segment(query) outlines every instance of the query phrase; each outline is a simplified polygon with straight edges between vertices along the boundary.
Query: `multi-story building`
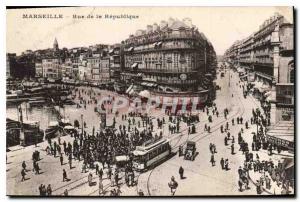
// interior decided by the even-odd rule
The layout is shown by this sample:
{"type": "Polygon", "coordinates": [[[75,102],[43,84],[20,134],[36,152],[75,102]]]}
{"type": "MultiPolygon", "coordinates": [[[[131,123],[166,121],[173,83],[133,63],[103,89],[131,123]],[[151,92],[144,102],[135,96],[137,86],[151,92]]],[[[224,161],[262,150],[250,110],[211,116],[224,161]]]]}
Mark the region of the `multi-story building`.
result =
{"type": "Polygon", "coordinates": [[[209,43],[204,34],[199,32],[197,28],[192,24],[191,19],[186,18],[181,21],[170,18],[167,22],[162,20],[160,24],[147,25],[147,30],[137,30],[135,35],[131,35],[124,43],[124,69],[121,75],[121,79],[128,84],[140,84],[149,87],[151,92],[158,94],[165,94],[179,95],[184,93],[200,97],[206,100],[211,86],[202,86],[201,81],[207,73],[211,73],[211,60],[208,56],[214,53],[213,46],[209,43]]]}
{"type": "Polygon", "coordinates": [[[82,60],[82,61],[78,66],[78,76],[79,80],[84,81],[88,81],[91,77],[92,73],[91,75],[91,69],[87,67],[87,62],[86,60],[82,60]]]}
{"type": "Polygon", "coordinates": [[[225,58],[229,61],[234,62],[234,64],[243,68],[248,72],[255,72],[254,76],[256,81],[261,83],[265,88],[270,90],[273,85],[273,80],[278,78],[278,74],[279,58],[280,58],[279,51],[280,44],[282,44],[283,40],[281,37],[277,36],[277,32],[284,32],[287,26],[280,26],[285,24],[289,24],[283,16],[277,13],[265,21],[259,28],[260,29],[239,43],[235,42],[225,53],[225,58]]]}
{"type": "Polygon", "coordinates": [[[56,57],[51,57],[43,59],[42,59],[43,77],[56,80],[62,78],[62,74],[61,67],[62,62],[60,58],[56,57]]]}
{"type": "Polygon", "coordinates": [[[41,61],[37,61],[36,63],[35,61],[35,77],[43,77],[43,69],[42,62],[41,61]]]}
{"type": "Polygon", "coordinates": [[[102,83],[106,83],[110,82],[110,59],[108,55],[107,57],[103,57],[100,59],[100,63],[99,67],[100,65],[99,77],[99,81],[102,83]]]}
{"type": "Polygon", "coordinates": [[[100,78],[100,56],[94,56],[92,57],[88,57],[86,58],[87,64],[87,68],[91,70],[91,80],[95,82],[99,82],[100,78]]]}
{"type": "Polygon", "coordinates": [[[242,41],[240,46],[239,53],[236,52],[236,43],[225,52],[225,58],[229,61],[235,61],[236,65],[245,69],[248,74],[248,78],[250,74],[255,79],[248,79],[248,81],[254,81],[254,90],[260,92],[262,100],[268,100],[271,106],[270,115],[270,126],[267,132],[267,139],[272,143],[281,146],[290,150],[294,150],[294,85],[295,81],[294,58],[294,44],[293,33],[294,27],[292,23],[286,21],[286,19],[277,13],[265,21],[256,32],[242,41]]]}
{"type": "Polygon", "coordinates": [[[240,46],[239,59],[239,64],[241,68],[245,70],[247,78],[247,80],[252,82],[255,78],[255,74],[253,74],[254,70],[253,63],[254,56],[253,47],[253,35],[250,35],[250,36],[243,40],[240,46]]]}
{"type": "Polygon", "coordinates": [[[12,75],[14,68],[15,70],[16,62],[16,55],[15,53],[11,54],[13,53],[7,53],[6,56],[6,78],[9,78],[13,76],[13,73],[12,75]]]}
{"type": "Polygon", "coordinates": [[[123,50],[123,46],[120,44],[115,44],[111,46],[109,50],[110,62],[110,75],[111,81],[119,81],[120,79],[121,67],[125,66],[124,65],[123,50]]]}

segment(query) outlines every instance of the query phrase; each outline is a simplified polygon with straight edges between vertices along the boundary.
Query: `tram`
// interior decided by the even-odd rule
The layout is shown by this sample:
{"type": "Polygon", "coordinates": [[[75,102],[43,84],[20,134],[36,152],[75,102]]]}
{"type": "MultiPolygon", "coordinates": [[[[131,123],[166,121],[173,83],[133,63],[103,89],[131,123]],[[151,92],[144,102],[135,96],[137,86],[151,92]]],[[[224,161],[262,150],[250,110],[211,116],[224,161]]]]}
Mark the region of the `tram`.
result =
{"type": "Polygon", "coordinates": [[[137,145],[136,150],[133,151],[133,167],[138,171],[143,171],[148,169],[148,168],[158,164],[160,162],[168,157],[171,153],[171,147],[168,139],[161,138],[157,140],[152,140],[147,142],[142,146],[138,146],[137,145]]]}

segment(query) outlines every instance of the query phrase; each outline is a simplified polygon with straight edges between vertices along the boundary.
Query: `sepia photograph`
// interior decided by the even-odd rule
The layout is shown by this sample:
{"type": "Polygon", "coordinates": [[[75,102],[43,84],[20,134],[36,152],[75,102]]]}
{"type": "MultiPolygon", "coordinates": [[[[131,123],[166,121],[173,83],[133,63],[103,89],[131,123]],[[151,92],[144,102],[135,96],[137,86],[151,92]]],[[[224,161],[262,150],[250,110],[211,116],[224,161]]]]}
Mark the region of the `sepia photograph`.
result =
{"type": "Polygon", "coordinates": [[[34,196],[39,197],[127,197],[258,197],[295,197],[296,190],[295,169],[295,89],[294,49],[295,12],[293,7],[266,6],[262,7],[68,7],[8,7],[6,11],[6,195],[12,197],[34,196]]]}

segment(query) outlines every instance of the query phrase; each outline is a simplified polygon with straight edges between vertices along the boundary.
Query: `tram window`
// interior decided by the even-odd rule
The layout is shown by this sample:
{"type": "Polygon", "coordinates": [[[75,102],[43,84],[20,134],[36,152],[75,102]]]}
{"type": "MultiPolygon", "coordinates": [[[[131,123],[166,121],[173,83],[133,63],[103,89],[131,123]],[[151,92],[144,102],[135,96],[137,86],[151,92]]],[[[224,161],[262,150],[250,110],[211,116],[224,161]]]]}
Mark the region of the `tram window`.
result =
{"type": "Polygon", "coordinates": [[[149,154],[148,152],[145,156],[145,161],[148,161],[149,159],[149,154]]]}

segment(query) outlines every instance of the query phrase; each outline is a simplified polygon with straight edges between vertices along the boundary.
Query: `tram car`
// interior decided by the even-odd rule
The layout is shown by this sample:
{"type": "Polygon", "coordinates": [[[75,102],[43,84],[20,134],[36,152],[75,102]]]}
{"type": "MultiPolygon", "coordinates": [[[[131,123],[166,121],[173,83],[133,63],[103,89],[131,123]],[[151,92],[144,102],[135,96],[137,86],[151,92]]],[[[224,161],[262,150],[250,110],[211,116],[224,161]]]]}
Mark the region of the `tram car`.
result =
{"type": "Polygon", "coordinates": [[[134,149],[133,153],[133,168],[138,171],[144,171],[152,167],[153,167],[167,158],[171,153],[171,147],[168,139],[161,138],[157,140],[152,140],[148,142],[147,142],[142,146],[137,146],[135,151],[134,149]]]}

